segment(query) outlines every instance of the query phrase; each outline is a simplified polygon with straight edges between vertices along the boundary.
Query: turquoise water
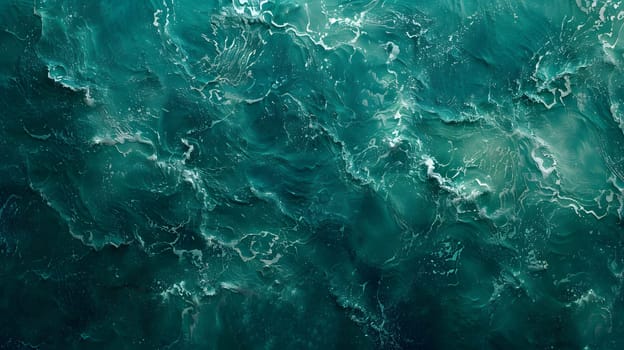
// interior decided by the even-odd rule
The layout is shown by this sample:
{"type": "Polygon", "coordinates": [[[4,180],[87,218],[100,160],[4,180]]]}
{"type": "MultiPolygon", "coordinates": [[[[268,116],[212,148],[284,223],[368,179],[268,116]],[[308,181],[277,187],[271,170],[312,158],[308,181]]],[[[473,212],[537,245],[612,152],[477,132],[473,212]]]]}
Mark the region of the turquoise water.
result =
{"type": "Polygon", "coordinates": [[[0,0],[0,349],[624,349],[624,38],[624,4],[610,0],[492,1],[186,0],[138,1],[0,0]]]}

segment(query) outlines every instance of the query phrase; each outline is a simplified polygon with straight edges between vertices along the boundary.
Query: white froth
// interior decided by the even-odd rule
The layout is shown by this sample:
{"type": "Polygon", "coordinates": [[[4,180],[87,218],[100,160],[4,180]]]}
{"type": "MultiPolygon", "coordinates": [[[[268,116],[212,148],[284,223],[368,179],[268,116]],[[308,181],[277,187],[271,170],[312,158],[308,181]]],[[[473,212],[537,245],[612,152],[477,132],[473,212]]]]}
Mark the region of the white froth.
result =
{"type": "Polygon", "coordinates": [[[155,27],[159,27],[159,16],[162,12],[162,10],[158,9],[154,12],[153,16],[154,20],[153,21],[153,26],[155,27]]]}
{"type": "Polygon", "coordinates": [[[548,178],[552,172],[556,170],[556,161],[554,161],[552,166],[548,167],[544,166],[545,161],[542,157],[537,156],[535,150],[531,150],[531,156],[535,162],[538,168],[542,174],[543,178],[548,178]]]}
{"type": "Polygon", "coordinates": [[[185,161],[190,159],[191,154],[194,150],[194,145],[189,143],[190,142],[186,139],[182,138],[181,141],[187,148],[187,152],[186,150],[183,154],[184,160],[183,158],[182,163],[185,163],[185,161]]]}

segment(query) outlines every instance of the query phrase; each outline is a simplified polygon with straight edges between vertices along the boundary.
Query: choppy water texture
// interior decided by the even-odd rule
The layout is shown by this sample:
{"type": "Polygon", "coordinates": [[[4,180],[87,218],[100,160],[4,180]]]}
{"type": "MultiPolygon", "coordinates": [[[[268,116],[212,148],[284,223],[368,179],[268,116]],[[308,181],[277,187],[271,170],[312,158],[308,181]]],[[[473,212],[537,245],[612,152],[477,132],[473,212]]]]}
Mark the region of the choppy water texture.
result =
{"type": "Polygon", "coordinates": [[[0,349],[624,349],[624,38],[624,4],[609,0],[494,1],[182,0],[134,1],[0,0],[0,349]]]}

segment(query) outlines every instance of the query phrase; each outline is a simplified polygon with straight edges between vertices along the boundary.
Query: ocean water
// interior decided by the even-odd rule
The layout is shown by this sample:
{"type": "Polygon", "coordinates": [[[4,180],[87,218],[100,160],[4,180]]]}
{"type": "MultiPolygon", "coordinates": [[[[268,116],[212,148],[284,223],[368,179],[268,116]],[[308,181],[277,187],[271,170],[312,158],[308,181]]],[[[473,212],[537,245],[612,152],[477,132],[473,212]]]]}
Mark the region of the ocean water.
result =
{"type": "Polygon", "coordinates": [[[624,26],[624,3],[613,0],[365,0],[150,0],[0,0],[0,349],[624,349],[624,26]]]}

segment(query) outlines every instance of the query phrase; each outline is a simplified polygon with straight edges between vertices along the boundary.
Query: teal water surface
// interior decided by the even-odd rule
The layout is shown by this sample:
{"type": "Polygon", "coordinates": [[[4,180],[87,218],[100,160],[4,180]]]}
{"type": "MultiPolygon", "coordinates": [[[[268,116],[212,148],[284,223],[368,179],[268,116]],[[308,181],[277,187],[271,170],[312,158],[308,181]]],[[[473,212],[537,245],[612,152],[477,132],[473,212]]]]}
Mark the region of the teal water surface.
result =
{"type": "Polygon", "coordinates": [[[230,0],[33,0],[0,0],[0,349],[624,349],[624,4],[610,0],[489,1],[481,0],[230,0]]]}

